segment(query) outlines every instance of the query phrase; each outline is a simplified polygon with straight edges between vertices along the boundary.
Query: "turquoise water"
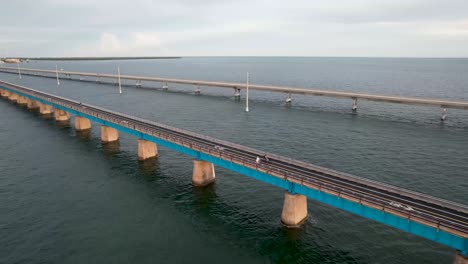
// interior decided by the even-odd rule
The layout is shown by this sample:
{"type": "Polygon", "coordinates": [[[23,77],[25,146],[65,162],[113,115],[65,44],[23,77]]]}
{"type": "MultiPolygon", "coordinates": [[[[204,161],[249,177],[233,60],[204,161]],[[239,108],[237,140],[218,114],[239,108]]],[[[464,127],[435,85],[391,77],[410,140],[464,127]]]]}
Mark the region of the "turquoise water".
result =
{"type": "MultiPolygon", "coordinates": [[[[282,190],[216,167],[217,183],[207,188],[191,187],[191,159],[161,147],[159,160],[138,163],[136,156],[136,139],[124,134],[118,144],[100,145],[98,125],[88,134],[76,134],[70,126],[59,126],[53,121],[2,100],[0,104],[0,230],[0,263],[190,263],[197,262],[220,263],[452,263],[454,253],[451,249],[309,200],[309,219],[301,230],[287,230],[281,226],[282,190]]],[[[253,92],[251,98],[251,113],[244,113],[244,100],[236,101],[232,96],[233,91],[202,87],[202,96],[195,96],[191,86],[170,86],[169,91],[125,87],[120,97],[115,86],[63,80],[58,88],[55,80],[24,76],[21,80],[15,75],[0,73],[0,79],[227,140],[463,203],[468,202],[468,112],[449,109],[448,121],[440,123],[440,109],[366,102],[359,102],[358,114],[351,114],[351,100],[294,96],[291,108],[284,104],[285,95],[253,92]]],[[[67,70],[113,73],[119,65],[122,73],[193,79],[244,82],[246,70],[251,73],[253,83],[319,88],[337,90],[451,99],[468,99],[468,59],[420,59],[220,57],[172,60],[59,62],[58,67],[67,70]]],[[[33,68],[55,68],[55,62],[36,62],[22,65],[33,68]]],[[[142,83],[145,88],[160,87],[160,84],[142,83]]]]}

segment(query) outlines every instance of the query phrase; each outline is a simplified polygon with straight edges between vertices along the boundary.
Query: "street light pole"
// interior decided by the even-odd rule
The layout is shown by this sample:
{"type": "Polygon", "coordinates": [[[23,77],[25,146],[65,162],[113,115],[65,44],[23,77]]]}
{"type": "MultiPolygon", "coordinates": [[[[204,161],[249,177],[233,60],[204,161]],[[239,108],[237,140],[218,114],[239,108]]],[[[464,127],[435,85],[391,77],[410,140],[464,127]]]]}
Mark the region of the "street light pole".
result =
{"type": "Polygon", "coordinates": [[[246,89],[246,105],[245,112],[249,112],[249,82],[250,76],[249,72],[247,72],[246,89]]]}
{"type": "Polygon", "coordinates": [[[19,79],[21,79],[21,73],[19,65],[19,63],[17,64],[18,68],[19,79]]]}
{"type": "Polygon", "coordinates": [[[56,73],[57,85],[60,85],[59,77],[58,72],[58,67],[56,64],[56,73]]]}
{"type": "Polygon", "coordinates": [[[118,78],[119,90],[119,94],[122,94],[121,82],[120,75],[120,67],[118,67],[118,78]]]}

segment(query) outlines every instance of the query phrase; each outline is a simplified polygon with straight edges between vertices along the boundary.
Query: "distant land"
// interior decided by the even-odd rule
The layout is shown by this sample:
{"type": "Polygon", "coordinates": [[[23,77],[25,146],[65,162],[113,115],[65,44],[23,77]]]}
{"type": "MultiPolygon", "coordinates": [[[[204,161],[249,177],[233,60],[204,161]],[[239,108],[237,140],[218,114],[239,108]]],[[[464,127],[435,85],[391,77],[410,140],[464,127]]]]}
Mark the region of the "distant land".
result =
{"type": "Polygon", "coordinates": [[[28,60],[34,60],[53,61],[72,61],[93,60],[135,60],[156,59],[179,59],[182,57],[155,57],[147,56],[145,57],[19,57],[18,59],[23,60],[21,61],[28,60]]]}

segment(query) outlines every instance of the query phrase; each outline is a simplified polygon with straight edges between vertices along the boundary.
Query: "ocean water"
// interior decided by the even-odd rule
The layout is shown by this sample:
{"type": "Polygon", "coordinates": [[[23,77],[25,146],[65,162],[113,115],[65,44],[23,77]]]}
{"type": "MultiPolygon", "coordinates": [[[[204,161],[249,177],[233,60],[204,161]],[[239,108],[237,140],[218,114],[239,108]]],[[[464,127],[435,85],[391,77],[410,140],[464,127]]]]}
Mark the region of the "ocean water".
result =
{"type": "MultiPolygon", "coordinates": [[[[49,117],[43,117],[7,101],[0,100],[0,263],[265,263],[452,263],[454,253],[452,249],[310,200],[308,201],[309,219],[300,230],[288,230],[280,224],[283,195],[282,190],[217,167],[217,183],[204,189],[191,186],[192,158],[161,147],[159,159],[139,163],[136,156],[136,138],[121,133],[118,144],[101,144],[97,124],[89,133],[76,133],[70,124],[58,124],[49,117]]],[[[119,96],[117,86],[85,82],[62,80],[59,87],[54,79],[0,73],[0,79],[215,137],[466,204],[468,199],[468,111],[449,109],[446,122],[440,122],[441,109],[435,108],[385,104],[360,101],[357,114],[350,113],[351,101],[321,97],[303,97],[295,95],[291,107],[285,104],[286,95],[252,91],[249,114],[244,112],[244,95],[237,101],[231,89],[201,87],[202,95],[193,95],[194,86],[170,85],[168,92],[158,89],[163,84],[142,82],[145,89],[134,88],[134,83],[128,82],[119,96]]],[[[247,70],[251,75],[251,83],[293,86],[380,94],[468,100],[468,59],[225,57],[189,57],[175,60],[44,62],[26,63],[22,67],[55,69],[55,65],[66,70],[113,73],[120,67],[122,74],[145,75],[191,79],[244,82],[247,70]]]]}

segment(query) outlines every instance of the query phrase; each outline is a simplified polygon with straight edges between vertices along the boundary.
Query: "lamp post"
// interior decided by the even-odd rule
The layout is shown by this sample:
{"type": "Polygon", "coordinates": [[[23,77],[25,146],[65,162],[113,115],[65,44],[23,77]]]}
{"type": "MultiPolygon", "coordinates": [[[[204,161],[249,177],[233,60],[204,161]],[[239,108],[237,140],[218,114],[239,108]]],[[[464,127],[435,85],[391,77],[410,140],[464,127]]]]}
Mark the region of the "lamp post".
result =
{"type": "Polygon", "coordinates": [[[19,63],[17,63],[18,69],[19,79],[23,78],[21,77],[21,73],[19,65],[19,63]]]}
{"type": "Polygon", "coordinates": [[[246,105],[245,112],[249,112],[249,82],[250,76],[249,72],[247,72],[246,85],[246,105]]]}
{"type": "Polygon", "coordinates": [[[56,73],[57,85],[60,85],[59,77],[58,72],[58,67],[56,64],[56,73]]]}
{"type": "Polygon", "coordinates": [[[119,90],[119,94],[122,94],[121,82],[120,75],[120,69],[118,66],[118,78],[119,90]]]}

